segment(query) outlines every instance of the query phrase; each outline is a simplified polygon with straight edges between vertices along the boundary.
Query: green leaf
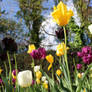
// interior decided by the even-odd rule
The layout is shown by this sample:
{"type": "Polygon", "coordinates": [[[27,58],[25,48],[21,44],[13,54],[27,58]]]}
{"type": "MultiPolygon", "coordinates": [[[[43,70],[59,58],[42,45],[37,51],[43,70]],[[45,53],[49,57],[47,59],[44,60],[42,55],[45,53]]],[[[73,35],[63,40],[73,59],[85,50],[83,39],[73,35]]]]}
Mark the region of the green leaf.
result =
{"type": "Polygon", "coordinates": [[[90,64],[84,74],[81,80],[80,81],[78,86],[76,92],[80,92],[82,87],[83,81],[84,83],[85,78],[87,75],[89,71],[89,70],[92,66],[92,64],[90,64]]]}
{"type": "Polygon", "coordinates": [[[13,85],[9,84],[7,79],[3,77],[2,78],[2,79],[5,85],[5,90],[6,88],[7,92],[12,92],[13,89],[13,85]]]}

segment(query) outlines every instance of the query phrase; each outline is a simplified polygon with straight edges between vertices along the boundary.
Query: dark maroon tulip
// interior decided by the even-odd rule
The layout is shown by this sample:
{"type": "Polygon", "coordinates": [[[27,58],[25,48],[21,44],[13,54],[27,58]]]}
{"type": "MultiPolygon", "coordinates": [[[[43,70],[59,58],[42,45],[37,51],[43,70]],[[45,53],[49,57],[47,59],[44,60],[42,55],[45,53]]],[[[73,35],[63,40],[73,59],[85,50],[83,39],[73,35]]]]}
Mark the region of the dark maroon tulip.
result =
{"type": "MultiPolygon", "coordinates": [[[[64,39],[64,29],[62,28],[58,29],[60,30],[55,31],[56,35],[58,39],[64,39]]],[[[66,29],[66,33],[68,36],[68,31],[66,29]]]]}
{"type": "Polygon", "coordinates": [[[15,41],[15,40],[9,37],[5,37],[2,41],[4,45],[5,48],[4,49],[5,51],[16,52],[17,50],[17,45],[15,41]]]}

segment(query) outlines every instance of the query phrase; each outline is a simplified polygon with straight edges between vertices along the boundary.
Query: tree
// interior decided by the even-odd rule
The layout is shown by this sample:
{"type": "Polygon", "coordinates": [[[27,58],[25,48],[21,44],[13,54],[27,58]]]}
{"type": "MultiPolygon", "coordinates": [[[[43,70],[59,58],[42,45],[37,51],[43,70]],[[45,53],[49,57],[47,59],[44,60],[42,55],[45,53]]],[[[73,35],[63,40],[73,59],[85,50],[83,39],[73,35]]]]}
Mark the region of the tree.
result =
{"type": "Polygon", "coordinates": [[[40,28],[40,27],[43,17],[42,19],[41,12],[43,7],[42,6],[42,1],[44,0],[19,0],[19,3],[20,11],[17,12],[18,17],[24,19],[26,25],[29,31],[30,39],[31,43],[34,43],[36,47],[39,47],[40,45],[41,40],[39,36],[40,32],[39,34],[40,28]]]}

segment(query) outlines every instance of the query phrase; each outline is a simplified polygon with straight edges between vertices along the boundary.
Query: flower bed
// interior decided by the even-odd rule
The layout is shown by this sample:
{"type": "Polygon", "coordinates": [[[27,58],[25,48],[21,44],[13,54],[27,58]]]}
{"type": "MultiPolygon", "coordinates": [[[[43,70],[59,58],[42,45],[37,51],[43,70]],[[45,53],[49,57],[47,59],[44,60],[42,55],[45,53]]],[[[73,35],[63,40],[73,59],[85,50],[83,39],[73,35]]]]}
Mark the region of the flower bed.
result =
{"type": "MultiPolygon", "coordinates": [[[[27,53],[29,56],[28,61],[30,61],[30,65],[24,57],[25,63],[19,63],[22,64],[26,64],[21,67],[29,65],[28,67],[30,66],[30,69],[28,70],[24,68],[24,70],[19,69],[20,65],[17,62],[17,58],[15,54],[14,55],[14,67],[13,65],[10,58],[9,52],[7,52],[7,56],[9,65],[9,69],[7,69],[7,66],[5,62],[5,75],[4,77],[1,73],[4,71],[1,69],[0,70],[0,77],[1,75],[0,82],[1,87],[0,90],[2,92],[91,92],[92,90],[92,84],[91,80],[92,76],[91,71],[92,73],[92,50],[91,46],[86,46],[81,49],[81,51],[78,51],[69,53],[69,49],[71,52],[71,48],[67,45],[67,36],[66,27],[68,24],[72,16],[74,15],[72,10],[67,10],[67,6],[62,2],[60,2],[55,8],[54,6],[54,11],[52,12],[52,16],[54,20],[58,25],[59,26],[63,28],[64,41],[63,41],[58,45],[57,46],[56,52],[53,54],[49,53],[48,54],[44,47],[43,49],[42,47],[36,48],[34,44],[30,44],[28,47],[28,49],[27,53]],[[79,62],[76,64],[75,60],[79,62]],[[12,66],[15,69],[13,70],[12,71],[12,66]],[[50,77],[49,75],[50,72],[50,77]],[[69,58],[70,57],[72,58],[69,58]]],[[[90,33],[91,31],[91,25],[89,27],[90,33]]]]}

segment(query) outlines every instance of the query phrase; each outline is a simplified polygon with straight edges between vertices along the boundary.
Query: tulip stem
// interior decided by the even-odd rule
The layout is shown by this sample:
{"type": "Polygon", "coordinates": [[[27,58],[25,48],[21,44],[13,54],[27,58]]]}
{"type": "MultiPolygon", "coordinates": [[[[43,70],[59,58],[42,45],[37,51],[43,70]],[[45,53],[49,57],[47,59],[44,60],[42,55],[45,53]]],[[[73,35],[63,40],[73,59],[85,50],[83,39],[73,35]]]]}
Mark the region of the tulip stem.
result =
{"type": "Polygon", "coordinates": [[[67,58],[67,39],[65,26],[63,27],[64,31],[65,43],[65,52],[64,56],[66,64],[68,75],[69,80],[70,84],[70,86],[71,92],[73,92],[72,89],[71,81],[69,68],[67,58]]]}
{"type": "MultiPolygon", "coordinates": [[[[16,75],[17,77],[18,72],[17,65],[16,54],[14,53],[15,65],[16,75]]],[[[17,87],[17,80],[15,84],[16,84],[17,87]]]]}
{"type": "Polygon", "coordinates": [[[8,72],[7,69],[8,71],[6,63],[4,61],[4,64],[6,72],[6,79],[8,76],[8,72]]]}
{"type": "Polygon", "coordinates": [[[9,65],[10,70],[9,73],[9,81],[11,84],[11,78],[13,77],[11,75],[12,71],[10,58],[9,53],[8,51],[7,54],[9,65]]]}
{"type": "Polygon", "coordinates": [[[52,78],[54,81],[54,74],[53,65],[52,68],[52,78]]]}

